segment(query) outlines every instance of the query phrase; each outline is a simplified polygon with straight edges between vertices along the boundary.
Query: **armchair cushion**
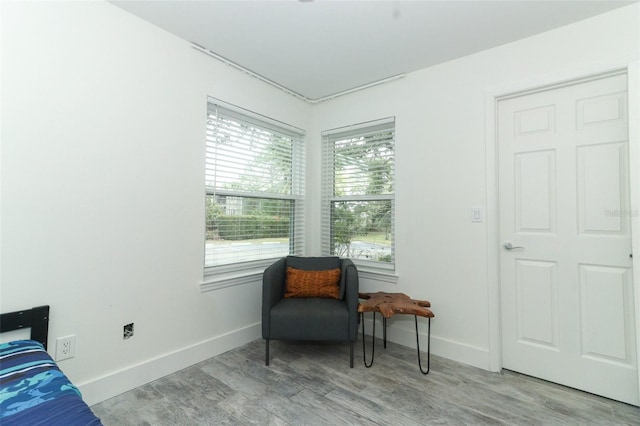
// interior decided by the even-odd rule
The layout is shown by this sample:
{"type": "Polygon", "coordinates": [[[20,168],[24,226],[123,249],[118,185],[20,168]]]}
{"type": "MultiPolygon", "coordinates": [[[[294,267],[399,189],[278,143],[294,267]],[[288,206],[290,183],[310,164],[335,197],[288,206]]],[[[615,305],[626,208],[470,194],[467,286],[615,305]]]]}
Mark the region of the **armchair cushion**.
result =
{"type": "Polygon", "coordinates": [[[326,341],[349,341],[349,312],[345,303],[336,299],[320,298],[292,298],[281,300],[271,311],[271,339],[326,341]]]}
{"type": "Polygon", "coordinates": [[[286,276],[285,291],[284,298],[298,297],[315,297],[340,299],[340,283],[341,271],[339,268],[333,269],[307,271],[291,267],[287,267],[286,276]]]}

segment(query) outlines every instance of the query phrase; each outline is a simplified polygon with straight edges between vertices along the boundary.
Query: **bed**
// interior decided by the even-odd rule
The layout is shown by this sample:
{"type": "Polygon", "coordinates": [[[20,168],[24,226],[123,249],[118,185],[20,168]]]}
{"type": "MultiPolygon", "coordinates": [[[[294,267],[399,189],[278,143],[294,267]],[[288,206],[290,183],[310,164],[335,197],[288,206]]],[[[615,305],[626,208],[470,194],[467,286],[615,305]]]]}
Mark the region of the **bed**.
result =
{"type": "Polygon", "coordinates": [[[30,340],[17,340],[0,344],[0,422],[1,426],[20,425],[58,425],[63,426],[78,425],[98,425],[102,424],[83,400],[79,391],[62,372],[46,351],[48,331],[49,306],[39,306],[31,309],[13,312],[0,315],[0,332],[31,328],[30,340]]]}

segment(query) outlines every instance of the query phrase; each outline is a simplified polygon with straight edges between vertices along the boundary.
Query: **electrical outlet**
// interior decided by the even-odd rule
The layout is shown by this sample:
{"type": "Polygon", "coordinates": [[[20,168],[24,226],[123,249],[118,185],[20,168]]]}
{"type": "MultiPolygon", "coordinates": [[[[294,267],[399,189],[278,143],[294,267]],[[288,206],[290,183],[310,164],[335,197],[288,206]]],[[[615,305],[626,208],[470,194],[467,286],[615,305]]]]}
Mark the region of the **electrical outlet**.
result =
{"type": "Polygon", "coordinates": [[[128,339],[134,336],[134,323],[129,323],[131,324],[124,325],[123,330],[123,339],[128,339]]]}
{"type": "Polygon", "coordinates": [[[59,361],[71,358],[75,356],[76,337],[74,334],[69,336],[61,337],[56,340],[56,349],[55,360],[59,361]]]}

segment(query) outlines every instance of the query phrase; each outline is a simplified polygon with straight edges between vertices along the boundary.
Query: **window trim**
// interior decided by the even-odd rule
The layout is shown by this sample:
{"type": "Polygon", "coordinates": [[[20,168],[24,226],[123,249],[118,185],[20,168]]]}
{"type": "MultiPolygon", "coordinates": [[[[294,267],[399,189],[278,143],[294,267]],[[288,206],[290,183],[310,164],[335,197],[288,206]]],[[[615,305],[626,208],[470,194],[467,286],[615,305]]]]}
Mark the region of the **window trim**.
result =
{"type": "Polygon", "coordinates": [[[321,179],[321,254],[330,256],[331,250],[331,206],[333,202],[348,201],[391,201],[391,224],[391,250],[393,262],[380,262],[363,259],[351,258],[357,266],[363,277],[396,284],[398,278],[396,274],[395,225],[396,185],[395,161],[396,145],[396,120],[394,116],[326,130],[321,133],[322,152],[321,179]],[[334,166],[331,160],[335,146],[335,141],[342,139],[353,138],[385,130],[393,130],[393,140],[394,144],[393,193],[389,194],[370,194],[347,196],[335,196],[335,173],[334,166]]]}
{"type": "MultiPolygon", "coordinates": [[[[217,107],[224,110],[224,115],[261,128],[291,137],[294,141],[292,159],[292,186],[290,194],[277,194],[265,192],[246,192],[212,188],[207,186],[205,176],[204,198],[213,195],[220,195],[294,201],[292,230],[289,254],[303,255],[305,248],[305,178],[306,168],[304,139],[307,133],[303,129],[287,124],[266,116],[212,97],[207,97],[206,119],[208,122],[212,110],[217,107]]],[[[203,280],[200,286],[202,292],[210,291],[222,288],[256,282],[260,277],[265,268],[275,261],[280,257],[265,258],[219,265],[205,265],[206,258],[204,255],[202,260],[203,270],[203,280]]],[[[206,252],[206,239],[203,232],[203,244],[206,252]]],[[[205,172],[209,164],[205,158],[205,172]]],[[[209,143],[205,143],[206,150],[209,143]]],[[[209,127],[207,123],[207,132],[209,127]]]]}

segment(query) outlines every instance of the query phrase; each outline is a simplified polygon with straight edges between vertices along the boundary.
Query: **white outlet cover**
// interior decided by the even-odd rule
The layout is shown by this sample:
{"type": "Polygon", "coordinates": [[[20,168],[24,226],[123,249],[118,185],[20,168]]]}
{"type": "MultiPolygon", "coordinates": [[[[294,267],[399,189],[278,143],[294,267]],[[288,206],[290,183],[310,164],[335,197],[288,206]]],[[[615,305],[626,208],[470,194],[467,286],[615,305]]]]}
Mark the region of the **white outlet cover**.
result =
{"type": "Polygon", "coordinates": [[[75,356],[75,350],[76,344],[75,335],[69,335],[71,336],[66,336],[56,339],[56,347],[55,360],[59,361],[71,358],[75,356]]]}

